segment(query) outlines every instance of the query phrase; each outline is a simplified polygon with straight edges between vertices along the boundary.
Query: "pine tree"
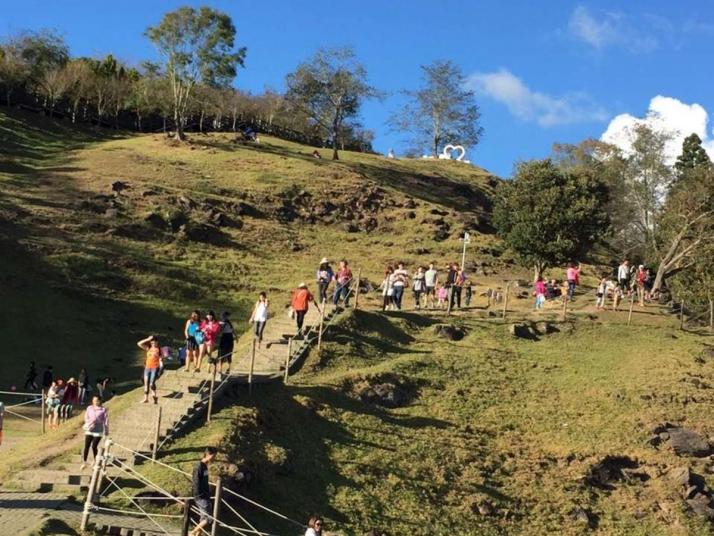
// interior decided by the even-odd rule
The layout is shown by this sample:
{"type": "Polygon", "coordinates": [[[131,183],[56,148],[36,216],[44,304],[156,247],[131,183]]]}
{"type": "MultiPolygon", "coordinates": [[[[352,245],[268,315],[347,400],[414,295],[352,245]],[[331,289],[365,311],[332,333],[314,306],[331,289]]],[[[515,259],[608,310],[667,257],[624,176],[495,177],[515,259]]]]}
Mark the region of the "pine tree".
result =
{"type": "Polygon", "coordinates": [[[679,178],[688,172],[695,169],[711,169],[712,163],[706,151],[702,145],[702,141],[698,135],[694,133],[685,138],[683,142],[682,152],[678,157],[674,166],[679,178]]]}

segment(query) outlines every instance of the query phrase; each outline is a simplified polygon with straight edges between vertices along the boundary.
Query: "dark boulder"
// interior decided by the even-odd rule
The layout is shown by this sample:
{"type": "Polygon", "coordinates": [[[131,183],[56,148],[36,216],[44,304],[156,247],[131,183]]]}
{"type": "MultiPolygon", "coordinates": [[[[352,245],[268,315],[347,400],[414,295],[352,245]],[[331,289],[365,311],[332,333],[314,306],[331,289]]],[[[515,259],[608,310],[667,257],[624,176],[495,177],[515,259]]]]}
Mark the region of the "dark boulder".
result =
{"type": "Polygon", "coordinates": [[[536,332],[531,326],[524,323],[519,323],[517,324],[511,324],[509,327],[509,333],[514,337],[526,339],[531,340],[535,340],[538,338],[538,334],[536,332]]]}
{"type": "Polygon", "coordinates": [[[541,335],[546,335],[559,332],[560,331],[557,326],[550,322],[544,321],[539,321],[534,324],[534,328],[537,333],[541,335]]]}
{"type": "Polygon", "coordinates": [[[125,190],[129,189],[130,187],[128,183],[121,181],[116,181],[111,184],[111,190],[116,193],[118,194],[125,190]]]}
{"type": "Polygon", "coordinates": [[[461,327],[449,324],[439,324],[434,327],[434,332],[439,336],[448,340],[454,341],[458,341],[464,338],[466,334],[465,330],[461,327]]]}
{"type": "Polygon", "coordinates": [[[688,456],[701,457],[708,456],[711,452],[711,446],[706,438],[698,433],[684,428],[675,427],[667,430],[669,434],[669,444],[676,453],[681,456],[688,456]]]}

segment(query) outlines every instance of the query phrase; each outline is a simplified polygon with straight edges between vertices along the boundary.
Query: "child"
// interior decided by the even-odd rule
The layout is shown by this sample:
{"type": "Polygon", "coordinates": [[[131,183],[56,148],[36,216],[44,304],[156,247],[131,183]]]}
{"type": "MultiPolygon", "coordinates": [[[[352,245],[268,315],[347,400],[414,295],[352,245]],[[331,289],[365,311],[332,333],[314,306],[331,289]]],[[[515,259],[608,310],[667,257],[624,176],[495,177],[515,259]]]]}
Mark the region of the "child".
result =
{"type": "Polygon", "coordinates": [[[446,287],[438,283],[437,287],[438,309],[446,309],[446,303],[448,296],[448,292],[446,287]]]}
{"type": "Polygon", "coordinates": [[[608,282],[607,278],[602,277],[596,291],[596,310],[604,310],[605,306],[605,301],[607,296],[608,286],[608,282]]]}
{"type": "Polygon", "coordinates": [[[536,281],[534,285],[535,305],[536,310],[542,309],[545,303],[546,299],[546,286],[543,279],[540,275],[536,281]]]}

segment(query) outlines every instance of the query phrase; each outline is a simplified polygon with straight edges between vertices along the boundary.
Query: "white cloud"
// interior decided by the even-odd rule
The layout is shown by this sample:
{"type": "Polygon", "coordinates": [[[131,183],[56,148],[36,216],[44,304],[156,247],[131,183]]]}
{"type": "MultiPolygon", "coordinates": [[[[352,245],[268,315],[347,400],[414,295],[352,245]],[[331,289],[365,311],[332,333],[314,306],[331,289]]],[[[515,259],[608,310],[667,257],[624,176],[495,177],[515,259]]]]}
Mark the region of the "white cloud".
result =
{"type": "Polygon", "coordinates": [[[604,121],[608,118],[608,114],[603,108],[592,101],[586,93],[572,93],[561,96],[553,96],[532,90],[526,86],[522,80],[503,67],[499,71],[488,73],[475,73],[469,76],[466,83],[467,87],[477,92],[485,95],[505,105],[514,116],[526,121],[534,121],[544,127],[567,124],[600,121],[604,121]]]}
{"type": "Polygon", "coordinates": [[[665,19],[654,15],[644,14],[637,17],[628,16],[620,12],[605,11],[601,10],[593,11],[581,5],[575,8],[569,20],[568,29],[573,37],[598,50],[602,50],[611,46],[621,46],[634,53],[649,52],[659,48],[663,39],[669,41],[675,37],[676,31],[674,25],[665,19]]]}
{"type": "Polygon", "coordinates": [[[631,151],[633,131],[635,126],[643,124],[658,132],[668,132],[673,136],[665,148],[667,162],[672,165],[681,152],[683,139],[695,132],[703,141],[703,145],[711,157],[714,158],[714,139],[707,130],[708,124],[708,113],[700,104],[687,104],[675,98],[658,95],[651,100],[649,107],[644,117],[639,118],[629,114],[621,114],[612,119],[606,130],[601,136],[601,140],[620,147],[626,154],[631,151]]]}

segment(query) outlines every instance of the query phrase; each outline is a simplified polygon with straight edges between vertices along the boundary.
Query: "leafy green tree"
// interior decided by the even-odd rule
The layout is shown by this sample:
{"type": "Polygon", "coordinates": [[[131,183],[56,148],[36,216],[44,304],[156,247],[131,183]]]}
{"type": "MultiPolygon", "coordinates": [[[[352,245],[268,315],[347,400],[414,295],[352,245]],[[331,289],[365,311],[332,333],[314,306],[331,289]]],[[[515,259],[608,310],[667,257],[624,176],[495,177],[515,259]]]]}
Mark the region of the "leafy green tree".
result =
{"type": "Polygon", "coordinates": [[[703,147],[701,138],[697,134],[693,133],[684,139],[683,144],[682,152],[678,157],[674,165],[677,174],[680,178],[689,171],[703,167],[710,168],[712,163],[706,151],[703,147]]]}
{"type": "Polygon", "coordinates": [[[609,200],[609,191],[606,184],[594,174],[586,170],[577,171],[560,169],[551,159],[530,161],[519,164],[514,178],[501,186],[498,191],[494,209],[494,225],[507,246],[515,252],[525,266],[533,267],[536,276],[541,275],[546,268],[585,257],[607,229],[609,221],[605,208],[609,200]]]}
{"type": "Polygon", "coordinates": [[[9,107],[12,103],[12,96],[15,91],[23,86],[29,76],[29,66],[22,57],[21,52],[18,48],[11,43],[0,48],[0,85],[3,89],[5,96],[6,103],[9,107]]]}
{"type": "Polygon", "coordinates": [[[435,158],[443,145],[456,143],[468,146],[476,146],[483,134],[483,128],[479,125],[480,111],[475,99],[475,93],[465,87],[466,78],[459,67],[450,61],[436,61],[429,65],[422,66],[423,84],[419,90],[405,92],[409,102],[400,110],[391,116],[390,123],[394,130],[412,133],[412,143],[417,148],[429,147],[435,158]]]}
{"type": "Polygon", "coordinates": [[[163,60],[163,69],[171,84],[173,100],[173,114],[176,131],[175,138],[185,140],[184,127],[187,121],[187,112],[195,86],[200,83],[214,86],[225,85],[236,77],[237,66],[243,66],[246,53],[245,47],[234,49],[236,30],[231,18],[227,14],[204,6],[197,10],[190,7],[183,7],[166,14],[157,26],[149,27],[146,32],[147,37],[154,43],[163,60]]]}
{"type": "Polygon", "coordinates": [[[378,92],[368,84],[366,71],[363,65],[357,61],[353,50],[349,48],[334,48],[332,49],[319,49],[313,57],[298,66],[295,72],[288,75],[286,80],[287,86],[286,99],[291,105],[305,114],[331,139],[333,147],[333,160],[339,160],[338,152],[345,125],[358,116],[362,102],[366,99],[378,96],[378,92]]]}

